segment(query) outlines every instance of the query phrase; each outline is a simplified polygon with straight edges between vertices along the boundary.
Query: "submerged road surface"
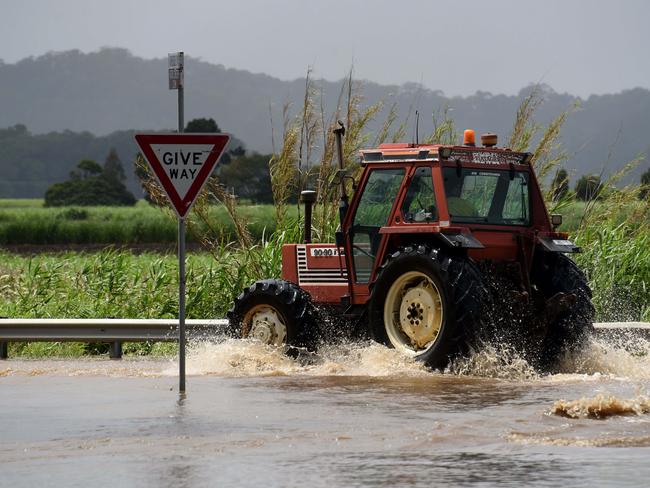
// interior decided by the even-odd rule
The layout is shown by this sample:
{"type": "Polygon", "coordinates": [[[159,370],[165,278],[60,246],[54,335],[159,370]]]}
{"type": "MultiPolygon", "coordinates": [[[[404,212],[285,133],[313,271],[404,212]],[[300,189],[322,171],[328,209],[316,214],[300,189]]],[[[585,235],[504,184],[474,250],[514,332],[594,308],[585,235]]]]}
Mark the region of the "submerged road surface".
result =
{"type": "Polygon", "coordinates": [[[290,359],[273,349],[252,342],[238,341],[193,345],[188,366],[188,397],[178,401],[175,362],[150,360],[100,361],[8,361],[0,364],[0,486],[136,486],[141,487],[266,486],[328,487],[333,486],[585,486],[647,486],[650,481],[650,346],[641,338],[630,352],[597,340],[584,354],[566,361],[563,374],[541,377],[507,349],[489,348],[443,372],[431,372],[379,345],[359,344],[331,347],[307,362],[290,359]]]}

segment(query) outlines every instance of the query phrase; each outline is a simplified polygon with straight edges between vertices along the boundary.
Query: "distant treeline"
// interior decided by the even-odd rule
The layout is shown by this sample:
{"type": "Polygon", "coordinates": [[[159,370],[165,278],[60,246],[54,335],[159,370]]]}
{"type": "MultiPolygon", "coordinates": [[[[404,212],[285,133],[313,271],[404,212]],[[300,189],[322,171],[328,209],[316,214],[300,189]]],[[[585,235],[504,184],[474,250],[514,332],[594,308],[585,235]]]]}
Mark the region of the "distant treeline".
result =
{"type": "Polygon", "coordinates": [[[137,151],[133,135],[135,131],[119,131],[99,138],[88,132],[76,132],[68,131],[43,134],[32,134],[22,123],[11,127],[0,130],[0,171],[2,175],[0,179],[0,198],[42,198],[50,185],[67,180],[70,174],[81,160],[103,161],[113,148],[124,165],[127,188],[136,195],[142,194],[138,183],[133,172],[133,164],[137,151]]]}
{"type": "MultiPolygon", "coordinates": [[[[115,148],[127,171],[127,187],[133,192],[139,192],[130,165],[136,152],[130,129],[165,130],[173,127],[176,119],[175,95],[167,88],[167,60],[163,58],[147,60],[134,56],[124,49],[106,48],[97,52],[84,54],[78,51],[59,52],[0,65],[0,129],[25,124],[4,131],[0,138],[0,197],[19,196],[42,197],[49,184],[64,180],[77,163],[84,159],[103,161],[111,148],[115,148]]],[[[577,105],[562,128],[562,143],[569,156],[568,172],[572,181],[585,174],[613,173],[639,154],[650,152],[650,90],[636,88],[613,94],[595,95],[582,99],[543,87],[543,103],[536,112],[536,122],[547,124],[565,109],[577,105]]],[[[281,141],[284,105],[289,103],[289,116],[299,111],[303,104],[305,80],[284,81],[268,76],[208,63],[192,57],[190,52],[186,59],[186,120],[198,117],[214,117],[222,127],[244,141],[248,150],[266,154],[272,152],[272,140],[281,141]]],[[[414,112],[419,109],[421,135],[433,130],[432,112],[448,106],[457,129],[474,128],[478,133],[490,131],[500,135],[500,144],[506,144],[519,103],[532,88],[523,88],[516,96],[481,92],[465,97],[450,97],[441,92],[414,84],[389,86],[363,81],[363,107],[384,101],[383,109],[368,126],[369,145],[380,129],[393,103],[397,116],[396,124],[405,123],[408,142],[414,137],[414,112]]],[[[342,82],[318,81],[319,97],[328,114],[335,110],[342,82]]],[[[647,161],[630,174],[628,181],[636,181],[648,167],[647,161]]]]}

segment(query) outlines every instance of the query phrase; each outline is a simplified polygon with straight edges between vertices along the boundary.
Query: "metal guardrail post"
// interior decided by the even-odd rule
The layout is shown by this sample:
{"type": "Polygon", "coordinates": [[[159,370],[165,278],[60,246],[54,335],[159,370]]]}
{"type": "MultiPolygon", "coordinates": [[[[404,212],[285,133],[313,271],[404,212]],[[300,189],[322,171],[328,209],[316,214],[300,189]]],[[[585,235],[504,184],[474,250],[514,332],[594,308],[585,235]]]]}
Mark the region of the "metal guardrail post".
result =
{"type": "Polygon", "coordinates": [[[122,359],[123,353],[122,342],[120,341],[115,341],[110,344],[110,348],[109,355],[110,359],[122,359]]]}
{"type": "Polygon", "coordinates": [[[8,357],[8,343],[6,342],[0,342],[0,360],[7,359],[8,357]]]}

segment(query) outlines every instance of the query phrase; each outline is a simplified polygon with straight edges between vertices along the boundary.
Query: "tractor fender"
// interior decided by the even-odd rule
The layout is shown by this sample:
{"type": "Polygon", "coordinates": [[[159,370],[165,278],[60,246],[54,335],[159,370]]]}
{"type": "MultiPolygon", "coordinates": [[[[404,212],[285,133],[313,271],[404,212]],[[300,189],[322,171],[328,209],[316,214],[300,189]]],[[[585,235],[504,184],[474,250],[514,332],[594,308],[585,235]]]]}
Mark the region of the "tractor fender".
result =
{"type": "Polygon", "coordinates": [[[565,238],[545,237],[537,237],[537,243],[546,251],[557,253],[578,253],[582,252],[581,248],[573,243],[573,242],[565,238]]]}

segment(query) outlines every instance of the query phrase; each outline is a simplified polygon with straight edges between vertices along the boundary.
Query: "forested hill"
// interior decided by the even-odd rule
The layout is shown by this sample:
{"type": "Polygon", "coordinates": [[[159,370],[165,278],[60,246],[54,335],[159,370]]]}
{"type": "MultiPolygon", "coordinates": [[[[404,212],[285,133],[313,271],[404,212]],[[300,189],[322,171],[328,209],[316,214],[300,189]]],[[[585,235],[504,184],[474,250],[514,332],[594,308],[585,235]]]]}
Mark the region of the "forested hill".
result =
{"type": "MultiPolygon", "coordinates": [[[[102,162],[114,145],[128,172],[135,151],[130,130],[155,130],[174,129],[176,122],[176,93],[167,89],[167,58],[147,60],[132,56],[127,50],[110,48],[87,54],[76,51],[49,54],[11,64],[0,64],[0,129],[22,124],[26,126],[3,131],[0,152],[0,167],[5,177],[0,185],[0,195],[41,196],[43,183],[35,186],[28,181],[64,179],[80,158],[90,157],[102,162]],[[11,137],[24,138],[29,135],[34,144],[21,144],[11,137]],[[11,168],[12,182],[8,181],[6,168],[11,168]]],[[[282,106],[292,101],[294,109],[301,106],[305,80],[283,81],[266,75],[231,69],[190,58],[186,59],[186,120],[198,117],[213,117],[221,128],[243,140],[249,150],[271,152],[270,105],[277,134],[281,132],[282,106]]],[[[576,174],[598,172],[611,154],[609,172],[643,152],[650,152],[650,90],[632,89],[617,94],[594,96],[581,100],[545,89],[545,102],[537,111],[537,121],[545,123],[578,100],[581,106],[569,118],[563,131],[563,141],[571,156],[569,167],[576,174]]],[[[421,111],[421,134],[432,130],[431,111],[448,104],[458,127],[499,133],[502,142],[510,129],[524,90],[517,96],[496,95],[480,92],[472,96],[447,98],[440,92],[420,88],[416,85],[384,86],[365,81],[363,91],[367,105],[382,100],[396,103],[402,121],[411,108],[421,111]]],[[[334,110],[341,86],[341,82],[322,82],[324,104],[328,112],[334,110]]],[[[381,120],[380,116],[370,130],[376,130],[381,120]]]]}
{"type": "Polygon", "coordinates": [[[113,147],[120,158],[127,177],[126,186],[137,195],[141,195],[141,191],[133,170],[133,162],[137,153],[133,131],[117,131],[105,136],[97,137],[88,132],[61,131],[44,134],[33,134],[24,125],[20,124],[0,130],[0,198],[42,198],[50,184],[67,180],[70,173],[82,159],[91,159],[102,165],[113,147]]]}

